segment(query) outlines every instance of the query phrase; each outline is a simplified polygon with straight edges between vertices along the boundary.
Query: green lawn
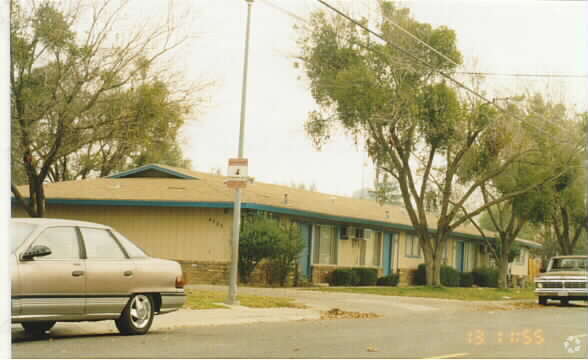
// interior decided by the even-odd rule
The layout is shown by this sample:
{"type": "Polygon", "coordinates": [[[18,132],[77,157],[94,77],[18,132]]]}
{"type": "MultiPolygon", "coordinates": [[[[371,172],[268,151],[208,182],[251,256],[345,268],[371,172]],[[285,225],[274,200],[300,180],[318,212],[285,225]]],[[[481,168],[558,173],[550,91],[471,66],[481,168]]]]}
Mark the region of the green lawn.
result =
{"type": "Polygon", "coordinates": [[[504,289],[504,290],[492,288],[468,288],[438,287],[416,286],[414,287],[333,287],[314,289],[311,290],[330,292],[342,292],[391,296],[401,296],[420,297],[475,301],[476,300],[484,301],[505,300],[530,300],[536,298],[532,289],[504,289]]]}
{"type": "MultiPolygon", "coordinates": [[[[227,308],[229,307],[217,303],[223,303],[227,297],[227,292],[216,291],[194,290],[186,290],[186,303],[183,307],[190,309],[204,309],[227,308]]],[[[248,307],[257,308],[293,307],[298,308],[303,306],[299,304],[295,303],[293,299],[284,297],[274,297],[247,295],[238,295],[238,300],[240,301],[240,305],[248,307]]]]}

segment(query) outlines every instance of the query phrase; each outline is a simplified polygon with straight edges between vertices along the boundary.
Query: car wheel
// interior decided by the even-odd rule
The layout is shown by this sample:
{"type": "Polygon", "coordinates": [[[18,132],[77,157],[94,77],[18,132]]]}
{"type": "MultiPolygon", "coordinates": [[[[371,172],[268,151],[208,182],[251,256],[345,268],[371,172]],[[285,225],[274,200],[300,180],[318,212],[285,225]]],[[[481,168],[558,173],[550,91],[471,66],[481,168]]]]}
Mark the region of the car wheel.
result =
{"type": "Polygon", "coordinates": [[[564,306],[570,305],[569,304],[569,299],[560,299],[560,304],[564,306]]]}
{"type": "Polygon", "coordinates": [[[56,322],[54,321],[40,321],[38,322],[27,322],[21,323],[22,326],[27,333],[38,336],[41,335],[45,334],[45,332],[49,330],[54,326],[56,322]]]}
{"type": "Polygon", "coordinates": [[[150,328],[153,321],[154,311],[153,300],[149,295],[137,294],[132,297],[122,313],[120,318],[115,321],[116,326],[120,333],[126,335],[139,335],[147,333],[150,328]]]}
{"type": "Polygon", "coordinates": [[[548,299],[546,296],[539,296],[538,299],[538,303],[541,305],[547,305],[548,299]]]}

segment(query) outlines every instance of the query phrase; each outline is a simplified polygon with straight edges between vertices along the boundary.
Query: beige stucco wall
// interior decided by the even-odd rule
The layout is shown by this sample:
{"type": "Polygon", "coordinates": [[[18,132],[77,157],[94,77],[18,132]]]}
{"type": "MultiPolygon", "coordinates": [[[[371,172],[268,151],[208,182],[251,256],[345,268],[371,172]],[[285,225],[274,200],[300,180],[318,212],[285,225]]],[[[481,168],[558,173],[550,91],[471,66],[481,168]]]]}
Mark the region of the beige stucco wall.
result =
{"type": "Polygon", "coordinates": [[[524,248],[521,248],[522,256],[523,254],[523,259],[522,263],[518,263],[516,258],[511,264],[511,274],[514,275],[528,275],[528,259],[529,253],[528,249],[524,248]]]}
{"type": "MultiPolygon", "coordinates": [[[[230,260],[230,246],[232,218],[231,212],[223,209],[198,208],[160,207],[98,206],[78,206],[50,205],[47,210],[47,217],[72,219],[100,223],[111,226],[140,246],[152,256],[177,260],[226,262],[230,260]]],[[[13,209],[13,216],[18,217],[25,216],[24,211],[17,209],[13,209]]]]}

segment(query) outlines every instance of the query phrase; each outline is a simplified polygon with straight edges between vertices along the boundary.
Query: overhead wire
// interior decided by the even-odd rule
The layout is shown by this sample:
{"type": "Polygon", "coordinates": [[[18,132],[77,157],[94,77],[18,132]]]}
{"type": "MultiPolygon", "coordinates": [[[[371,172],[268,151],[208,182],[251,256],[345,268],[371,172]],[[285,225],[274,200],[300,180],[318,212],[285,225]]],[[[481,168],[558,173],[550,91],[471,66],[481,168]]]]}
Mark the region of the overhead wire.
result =
{"type": "MultiPolygon", "coordinates": [[[[421,59],[416,55],[387,39],[385,37],[369,28],[323,0],[316,0],[321,4],[354,24],[370,34],[375,36],[403,54],[430,69],[436,72],[446,79],[452,82],[476,97],[492,105],[503,113],[513,117],[522,122],[526,122],[518,118],[496,103],[496,98],[490,100],[485,96],[467,86],[461,82],[455,79],[449,74],[436,68],[427,62],[421,59]]],[[[459,66],[457,62],[445,56],[436,49],[396,23],[392,24],[407,35],[416,40],[418,39],[418,43],[426,47],[430,50],[441,56],[447,61],[459,66]]],[[[309,25],[307,20],[300,16],[282,8],[274,4],[268,0],[260,0],[265,4],[301,22],[305,25],[309,25]]],[[[498,73],[488,73],[464,72],[464,74],[477,75],[482,75],[486,74],[499,75],[498,73]]],[[[532,124],[527,124],[535,128],[535,129],[548,135],[552,135],[540,128],[532,124]]],[[[369,51],[376,52],[380,55],[384,55],[370,47],[366,47],[369,51]]],[[[558,125],[547,119],[544,119],[553,124],[558,125]]],[[[562,141],[562,143],[570,143],[568,142],[562,141]]],[[[389,17],[386,17],[389,22],[389,17]]]]}
{"type": "MultiPolygon", "coordinates": [[[[507,110],[497,104],[495,100],[490,100],[486,97],[478,92],[470,88],[447,73],[436,68],[432,65],[386,38],[363,24],[352,18],[340,10],[323,0],[316,0],[316,1],[364,30],[382,40],[386,43],[412,59],[436,72],[446,79],[452,82],[476,97],[492,105],[503,113],[507,114],[520,121],[525,122],[521,119],[517,119],[514,115],[510,114],[507,110]]],[[[527,124],[546,134],[551,135],[543,129],[539,128],[532,124],[527,124]]],[[[430,49],[434,49],[436,53],[438,51],[422,40],[418,43],[425,44],[430,49]]],[[[455,64],[453,60],[449,59],[449,61],[455,64]]],[[[551,120],[545,119],[553,124],[554,124],[551,120]]],[[[396,24],[397,28],[401,26],[396,24]]],[[[404,29],[403,28],[404,32],[409,32],[404,29]]]]}

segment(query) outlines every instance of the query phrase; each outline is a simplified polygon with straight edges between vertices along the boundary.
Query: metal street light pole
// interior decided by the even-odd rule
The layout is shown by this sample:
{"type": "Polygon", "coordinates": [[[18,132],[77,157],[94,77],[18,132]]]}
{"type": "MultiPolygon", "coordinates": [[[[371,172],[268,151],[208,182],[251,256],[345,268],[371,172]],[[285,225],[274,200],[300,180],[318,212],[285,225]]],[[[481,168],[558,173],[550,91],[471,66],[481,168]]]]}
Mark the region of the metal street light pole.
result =
{"type": "MultiPolygon", "coordinates": [[[[241,212],[241,187],[235,187],[235,195],[233,217],[232,242],[232,253],[228,296],[226,303],[230,305],[238,305],[239,303],[236,298],[237,294],[238,260],[240,224],[241,212]]],[[[247,17],[244,60],[241,107],[239,141],[238,158],[243,158],[244,154],[244,133],[246,106],[248,63],[250,26],[251,11],[253,0],[247,0],[247,17]]]]}

